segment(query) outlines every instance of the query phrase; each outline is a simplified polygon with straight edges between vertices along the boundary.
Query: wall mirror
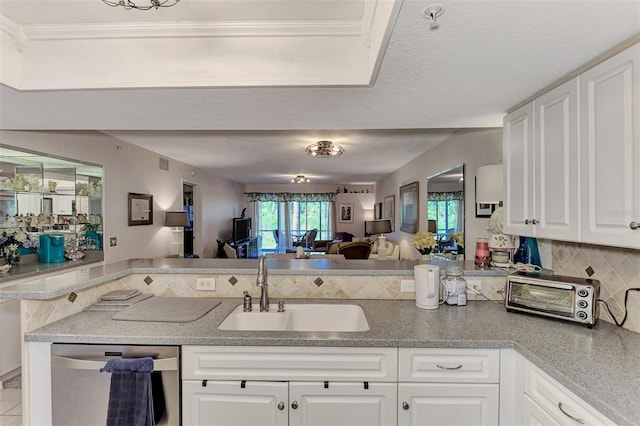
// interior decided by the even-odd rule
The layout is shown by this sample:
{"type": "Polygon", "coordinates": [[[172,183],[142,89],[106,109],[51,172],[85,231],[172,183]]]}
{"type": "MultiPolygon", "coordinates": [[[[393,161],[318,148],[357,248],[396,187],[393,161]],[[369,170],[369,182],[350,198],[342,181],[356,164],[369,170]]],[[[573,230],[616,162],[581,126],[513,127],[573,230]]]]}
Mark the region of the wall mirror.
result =
{"type": "Polygon", "coordinates": [[[460,255],[464,254],[465,205],[464,182],[464,164],[458,164],[429,177],[427,181],[427,215],[428,231],[434,233],[438,245],[434,251],[435,256],[447,259],[455,259],[460,255]]]}

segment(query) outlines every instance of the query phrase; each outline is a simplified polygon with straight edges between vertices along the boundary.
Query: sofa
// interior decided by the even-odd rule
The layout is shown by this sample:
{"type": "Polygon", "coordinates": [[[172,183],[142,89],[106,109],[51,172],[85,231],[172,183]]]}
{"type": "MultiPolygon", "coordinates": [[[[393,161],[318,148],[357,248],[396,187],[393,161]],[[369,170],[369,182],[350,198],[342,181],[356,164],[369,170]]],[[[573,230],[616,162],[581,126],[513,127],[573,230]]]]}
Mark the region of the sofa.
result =
{"type": "MultiPolygon", "coordinates": [[[[371,251],[367,258],[370,259],[378,259],[378,237],[376,236],[362,238],[354,237],[353,236],[352,241],[342,241],[338,240],[326,241],[317,241],[325,246],[325,252],[328,254],[337,254],[342,247],[353,242],[366,242],[371,244],[371,251]]],[[[385,259],[394,260],[400,260],[400,246],[397,244],[387,239],[385,244],[387,251],[385,259]]]]}

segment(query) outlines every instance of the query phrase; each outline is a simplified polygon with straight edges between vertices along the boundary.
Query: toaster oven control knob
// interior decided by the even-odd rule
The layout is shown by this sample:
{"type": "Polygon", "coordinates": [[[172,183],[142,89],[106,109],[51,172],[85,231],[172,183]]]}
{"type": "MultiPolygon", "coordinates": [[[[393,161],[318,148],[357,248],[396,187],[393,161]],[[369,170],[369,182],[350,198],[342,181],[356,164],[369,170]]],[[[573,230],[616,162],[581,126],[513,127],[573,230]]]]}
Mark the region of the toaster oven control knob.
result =
{"type": "Polygon", "coordinates": [[[579,289],[577,293],[579,297],[584,297],[588,296],[588,291],[585,289],[579,289]]]}
{"type": "Polygon", "coordinates": [[[587,313],[586,313],[582,311],[578,311],[576,314],[577,318],[581,320],[586,320],[588,316],[587,313]]]}
{"type": "Polygon", "coordinates": [[[588,302],[584,300],[579,300],[577,303],[578,307],[582,309],[584,309],[588,307],[588,302]]]}

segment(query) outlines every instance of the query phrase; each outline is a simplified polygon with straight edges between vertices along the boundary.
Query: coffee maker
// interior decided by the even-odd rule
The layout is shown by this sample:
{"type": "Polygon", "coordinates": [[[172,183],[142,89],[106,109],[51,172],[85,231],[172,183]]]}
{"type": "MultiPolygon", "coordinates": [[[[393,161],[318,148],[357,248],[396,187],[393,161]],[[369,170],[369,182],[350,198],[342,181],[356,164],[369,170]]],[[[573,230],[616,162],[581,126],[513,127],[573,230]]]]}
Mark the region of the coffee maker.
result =
{"type": "Polygon", "coordinates": [[[64,254],[64,235],[57,233],[51,234],[42,234],[39,238],[39,250],[38,248],[39,260],[42,263],[61,263],[65,261],[64,254]]]}

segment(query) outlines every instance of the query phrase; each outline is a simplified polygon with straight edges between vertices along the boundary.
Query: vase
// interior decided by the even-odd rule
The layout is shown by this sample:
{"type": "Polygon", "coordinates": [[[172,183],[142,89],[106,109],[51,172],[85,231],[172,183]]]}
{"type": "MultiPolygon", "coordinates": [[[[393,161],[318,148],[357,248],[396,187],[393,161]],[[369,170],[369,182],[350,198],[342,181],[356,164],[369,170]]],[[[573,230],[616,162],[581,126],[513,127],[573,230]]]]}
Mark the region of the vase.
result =
{"type": "Polygon", "coordinates": [[[536,265],[541,267],[542,266],[539,252],[536,238],[530,237],[522,237],[521,235],[519,247],[514,256],[514,262],[519,263],[536,265]]]}
{"type": "Polygon", "coordinates": [[[5,256],[6,262],[12,266],[17,266],[19,263],[21,257],[20,253],[18,249],[7,249],[5,256]]]}
{"type": "Polygon", "coordinates": [[[432,260],[432,258],[431,254],[423,254],[421,258],[422,261],[428,261],[432,260]]]}

